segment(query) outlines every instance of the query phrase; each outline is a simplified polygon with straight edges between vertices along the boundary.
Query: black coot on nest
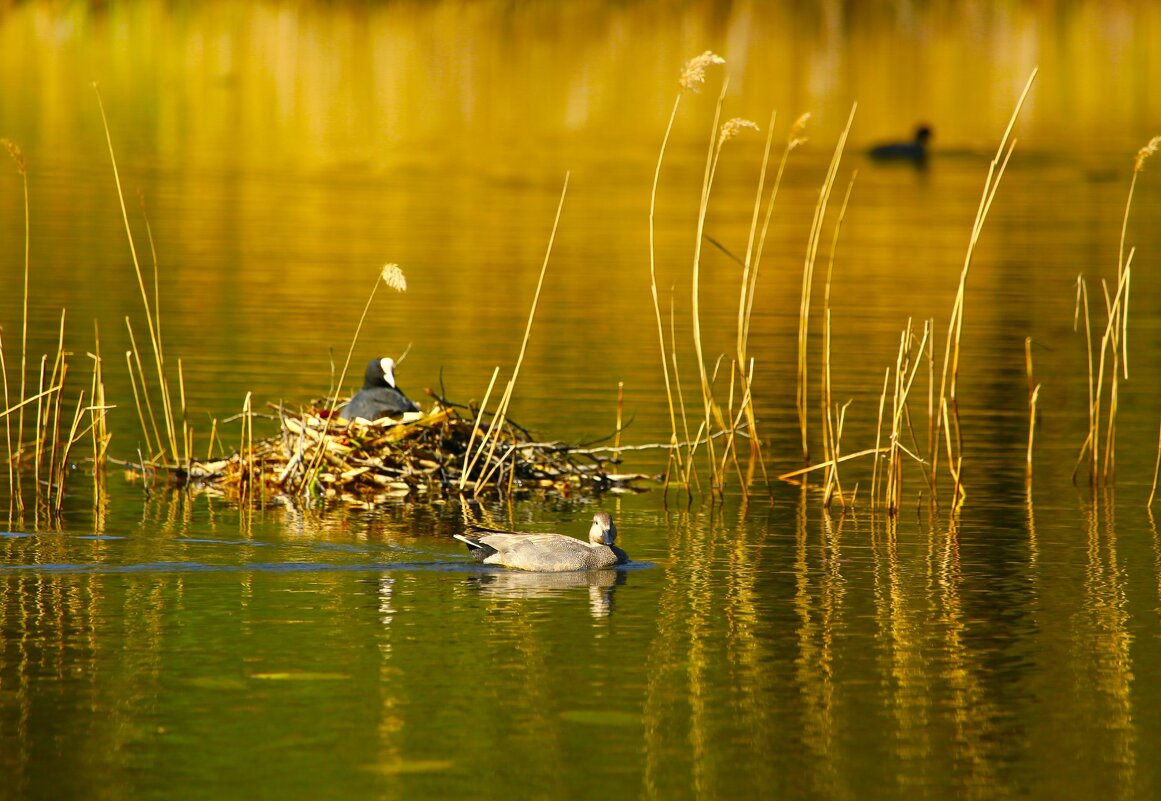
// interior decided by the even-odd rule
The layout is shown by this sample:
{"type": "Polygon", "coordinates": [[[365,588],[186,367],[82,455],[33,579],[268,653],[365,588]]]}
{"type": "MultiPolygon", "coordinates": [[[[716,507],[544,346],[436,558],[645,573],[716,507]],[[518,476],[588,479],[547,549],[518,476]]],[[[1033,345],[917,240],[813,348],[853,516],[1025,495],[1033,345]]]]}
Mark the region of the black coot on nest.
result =
{"type": "Polygon", "coordinates": [[[420,411],[419,406],[409,399],[396,385],[394,375],[395,362],[391,358],[386,357],[373,360],[368,364],[365,373],[363,386],[340,411],[340,416],[351,421],[357,418],[372,421],[385,417],[397,417],[403,413],[420,411]]]}

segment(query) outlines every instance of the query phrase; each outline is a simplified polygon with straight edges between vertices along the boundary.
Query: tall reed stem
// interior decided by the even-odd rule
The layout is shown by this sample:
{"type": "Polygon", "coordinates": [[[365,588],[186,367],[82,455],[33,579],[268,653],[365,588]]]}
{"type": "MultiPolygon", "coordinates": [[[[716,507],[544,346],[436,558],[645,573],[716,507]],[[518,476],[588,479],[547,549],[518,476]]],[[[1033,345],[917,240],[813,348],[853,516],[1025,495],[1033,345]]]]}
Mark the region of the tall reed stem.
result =
{"type": "MultiPolygon", "coordinates": [[[[988,171],[966,252],[949,325],[939,396],[939,406],[942,412],[937,424],[936,441],[940,422],[955,419],[957,448],[952,449],[950,436],[947,437],[949,467],[956,489],[956,499],[962,498],[962,483],[958,468],[962,463],[962,448],[959,443],[957,384],[963,323],[966,283],[972,261],[984,224],[1015,145],[1011,135],[1020,112],[1039,70],[1033,69],[1017,102],[988,171]]],[[[932,456],[932,482],[936,473],[937,451],[932,456]]]]}
{"type": "Polygon", "coordinates": [[[823,222],[843,151],[851,128],[857,107],[857,102],[852,107],[845,127],[837,143],[816,204],[804,262],[799,315],[796,407],[799,425],[803,458],[809,460],[808,425],[808,368],[807,364],[809,323],[814,269],[821,237],[823,222]]]}
{"type": "MultiPolygon", "coordinates": [[[[480,446],[480,451],[489,446],[485,464],[490,462],[503,431],[508,409],[526,352],[548,265],[553,248],[569,184],[570,174],[566,172],[554,220],[525,329],[517,361],[492,421],[480,446]]],[[[478,495],[490,475],[495,470],[490,470],[476,486],[475,493],[478,495]]]]}

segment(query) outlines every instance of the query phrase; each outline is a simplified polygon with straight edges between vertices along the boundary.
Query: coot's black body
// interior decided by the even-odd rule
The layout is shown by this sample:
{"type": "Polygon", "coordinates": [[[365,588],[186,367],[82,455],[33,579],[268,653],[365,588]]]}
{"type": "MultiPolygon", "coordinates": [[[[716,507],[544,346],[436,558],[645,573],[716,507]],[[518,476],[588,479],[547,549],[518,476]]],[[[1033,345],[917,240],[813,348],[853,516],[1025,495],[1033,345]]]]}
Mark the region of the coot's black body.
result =
{"type": "Polygon", "coordinates": [[[341,417],[349,420],[360,419],[372,421],[385,417],[397,417],[403,413],[420,411],[419,406],[412,401],[397,387],[394,377],[395,362],[389,358],[379,358],[371,361],[366,368],[363,387],[340,411],[341,417]]]}

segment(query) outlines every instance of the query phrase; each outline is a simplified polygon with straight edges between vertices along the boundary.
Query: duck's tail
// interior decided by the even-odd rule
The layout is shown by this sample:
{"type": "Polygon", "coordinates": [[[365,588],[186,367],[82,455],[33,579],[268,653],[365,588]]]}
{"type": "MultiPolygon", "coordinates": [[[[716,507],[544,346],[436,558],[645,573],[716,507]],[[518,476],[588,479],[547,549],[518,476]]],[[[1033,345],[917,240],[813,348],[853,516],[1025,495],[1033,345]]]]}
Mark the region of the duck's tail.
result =
{"type": "Polygon", "coordinates": [[[454,538],[465,543],[468,547],[470,555],[475,561],[483,563],[490,557],[497,553],[496,549],[475,539],[459,534],[453,534],[454,538]]]}

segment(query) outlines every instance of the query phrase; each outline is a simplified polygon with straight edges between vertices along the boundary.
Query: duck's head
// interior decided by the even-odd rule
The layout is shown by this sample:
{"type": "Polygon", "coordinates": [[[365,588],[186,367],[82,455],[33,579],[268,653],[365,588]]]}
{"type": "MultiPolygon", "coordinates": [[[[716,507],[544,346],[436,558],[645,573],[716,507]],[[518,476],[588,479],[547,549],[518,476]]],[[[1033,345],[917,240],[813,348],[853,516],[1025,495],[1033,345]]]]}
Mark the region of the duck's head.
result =
{"type": "Polygon", "coordinates": [[[364,378],[364,387],[380,387],[384,386],[396,388],[394,376],[395,361],[389,357],[384,357],[379,359],[372,360],[367,366],[364,378]]]}
{"type": "Polygon", "coordinates": [[[926,125],[921,125],[917,127],[915,134],[915,142],[921,146],[925,146],[931,138],[933,134],[932,129],[926,125]]]}
{"type": "Polygon", "coordinates": [[[590,543],[594,545],[603,545],[610,546],[614,545],[617,533],[615,525],[609,513],[602,511],[598,511],[594,516],[589,534],[590,543]]]}

